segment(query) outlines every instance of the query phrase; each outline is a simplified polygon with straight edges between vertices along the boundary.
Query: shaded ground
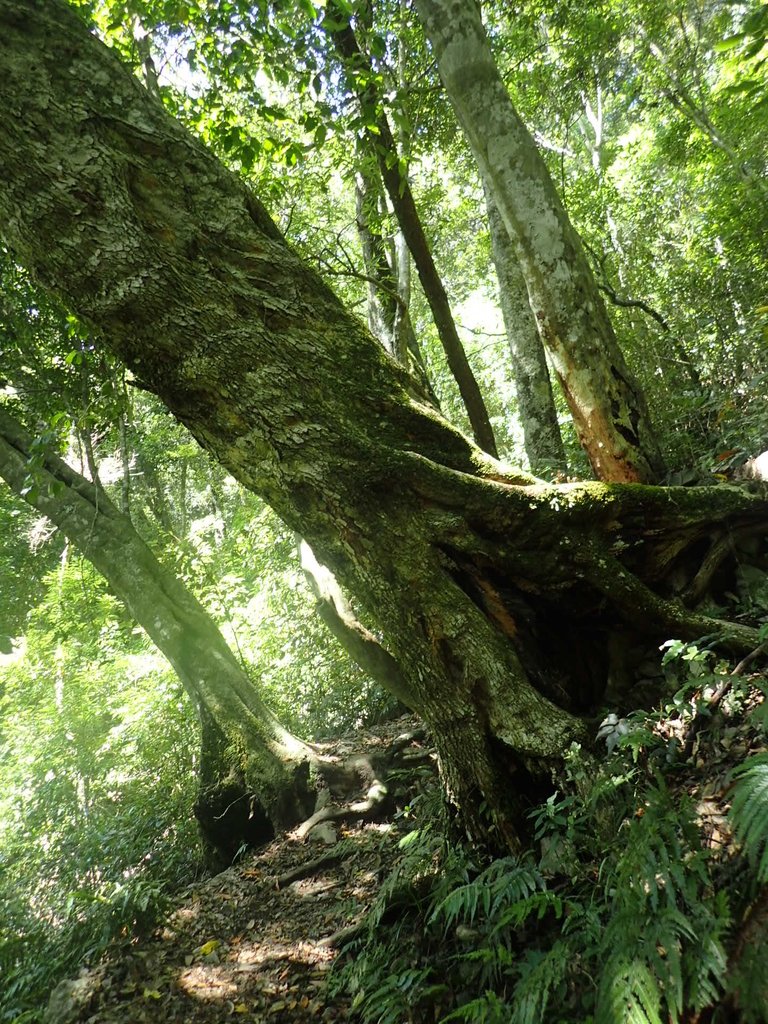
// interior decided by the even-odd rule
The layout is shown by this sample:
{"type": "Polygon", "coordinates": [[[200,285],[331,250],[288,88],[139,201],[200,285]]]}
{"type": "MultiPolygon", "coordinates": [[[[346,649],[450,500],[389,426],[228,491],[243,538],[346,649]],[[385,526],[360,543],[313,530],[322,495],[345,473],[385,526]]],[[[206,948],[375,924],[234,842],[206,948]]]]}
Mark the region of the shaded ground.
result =
{"type": "MultiPolygon", "coordinates": [[[[294,832],[219,874],[184,889],[170,918],[147,939],[119,949],[102,965],[58,986],[45,1019],[52,1024],[102,1024],[167,1021],[194,1024],[220,1024],[224,1021],[273,1022],[344,1021],[350,1019],[350,1006],[344,998],[328,999],[324,985],[339,942],[362,918],[395,856],[401,832],[391,821],[343,822],[322,821],[303,839],[294,832]],[[291,880],[302,869],[311,869],[307,877],[291,880]]],[[[424,752],[418,743],[407,741],[416,720],[408,718],[325,745],[323,753],[342,764],[359,755],[365,762],[390,749],[396,741],[423,761],[424,752]]],[[[361,796],[368,780],[361,774],[361,796]]]]}

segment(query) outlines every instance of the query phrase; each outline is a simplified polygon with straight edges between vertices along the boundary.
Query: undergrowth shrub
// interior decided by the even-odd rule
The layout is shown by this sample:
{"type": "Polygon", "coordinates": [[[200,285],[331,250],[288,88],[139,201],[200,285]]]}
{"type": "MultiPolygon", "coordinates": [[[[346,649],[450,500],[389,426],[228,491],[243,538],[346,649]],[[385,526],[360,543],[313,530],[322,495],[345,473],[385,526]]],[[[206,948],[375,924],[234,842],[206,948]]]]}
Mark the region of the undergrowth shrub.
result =
{"type": "Polygon", "coordinates": [[[199,848],[191,808],[195,793],[193,754],[199,745],[194,717],[175,676],[128,619],[88,564],[76,563],[57,573],[50,596],[31,614],[26,649],[0,669],[0,1021],[31,1022],[40,1020],[52,988],[82,964],[92,963],[112,941],[127,941],[151,928],[175,890],[199,871],[199,848]],[[70,638],[63,641],[65,619],[70,638]]]}
{"type": "MultiPolygon", "coordinates": [[[[571,751],[564,788],[530,813],[535,841],[528,855],[479,865],[467,851],[444,840],[445,824],[427,814],[401,841],[400,859],[371,912],[366,933],[354,941],[336,974],[335,984],[351,991],[362,1024],[433,1021],[478,1024],[677,1024],[696,1020],[766,1022],[768,959],[764,938],[768,909],[768,755],[759,753],[734,770],[730,820],[736,843],[725,858],[705,847],[695,799],[689,796],[691,762],[676,759],[682,744],[668,741],[665,716],[683,716],[686,726],[701,716],[702,658],[693,658],[699,688],[695,694],[687,683],[657,715],[636,715],[618,734],[615,751],[594,771],[577,748],[571,751]]],[[[733,705],[741,707],[747,699],[737,692],[733,705]]]]}

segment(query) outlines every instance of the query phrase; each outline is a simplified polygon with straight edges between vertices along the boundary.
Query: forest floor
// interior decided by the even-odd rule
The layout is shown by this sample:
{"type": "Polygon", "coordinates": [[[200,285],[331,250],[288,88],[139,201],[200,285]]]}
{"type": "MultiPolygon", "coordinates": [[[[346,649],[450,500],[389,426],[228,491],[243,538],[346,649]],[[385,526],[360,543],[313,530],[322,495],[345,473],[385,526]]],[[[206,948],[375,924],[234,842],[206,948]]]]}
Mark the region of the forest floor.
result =
{"type": "MultiPolygon", "coordinates": [[[[344,994],[329,997],[327,979],[341,942],[360,923],[397,856],[397,844],[403,833],[388,820],[344,823],[324,822],[301,839],[296,833],[288,834],[215,876],[191,884],[179,894],[174,911],[151,935],[118,948],[97,967],[84,969],[78,978],[64,982],[53,993],[45,1019],[50,1024],[138,1024],[161,1021],[173,1024],[220,1024],[224,1022],[297,1024],[350,1020],[350,997],[344,994]]],[[[375,757],[400,739],[401,747],[417,723],[409,717],[322,745],[324,755],[343,763],[355,756],[375,757]]],[[[416,741],[407,745],[416,752],[420,745],[416,741]]]]}

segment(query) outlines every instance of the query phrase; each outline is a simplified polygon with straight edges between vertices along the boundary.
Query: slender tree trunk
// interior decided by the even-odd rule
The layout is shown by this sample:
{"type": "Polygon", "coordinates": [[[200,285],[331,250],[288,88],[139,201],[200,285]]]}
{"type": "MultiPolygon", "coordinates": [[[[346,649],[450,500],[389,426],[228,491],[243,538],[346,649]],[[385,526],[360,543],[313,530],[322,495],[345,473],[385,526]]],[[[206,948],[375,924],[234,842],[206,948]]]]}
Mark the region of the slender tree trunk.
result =
{"type": "Polygon", "coordinates": [[[402,332],[398,332],[398,318],[403,319],[402,302],[397,290],[397,283],[387,257],[386,244],[377,226],[379,197],[375,179],[366,165],[365,155],[359,154],[356,176],[356,224],[361,245],[366,273],[369,279],[368,322],[371,332],[404,367],[408,363],[408,349],[402,332]]]}
{"type": "Polygon", "coordinates": [[[393,250],[396,265],[391,267],[387,254],[387,246],[378,226],[381,187],[377,169],[373,175],[367,166],[366,155],[361,153],[356,180],[356,219],[369,288],[368,321],[371,332],[400,364],[410,369],[419,385],[437,408],[439,403],[428,377],[409,313],[409,289],[405,284],[407,274],[400,274],[398,261],[404,259],[408,263],[408,254],[393,250]]]}
{"type": "Polygon", "coordinates": [[[163,567],[134,529],[129,518],[116,508],[101,487],[85,479],[52,453],[31,464],[32,439],[4,409],[0,408],[0,475],[12,490],[51,520],[108,581],[110,587],[172,665],[197,710],[202,728],[201,791],[196,810],[207,840],[232,855],[241,841],[264,842],[277,830],[295,824],[310,812],[305,786],[312,749],[288,732],[266,707],[207,612],[174,574],[163,567]],[[224,809],[235,799],[242,801],[236,812],[224,815],[224,809]],[[35,486],[27,486],[31,472],[35,486]]]}
{"type": "Polygon", "coordinates": [[[411,699],[410,690],[397,662],[372,633],[360,622],[334,576],[327,568],[319,563],[307,542],[297,537],[301,566],[316,601],[317,612],[331,633],[370,678],[407,705],[411,699]]]}
{"type": "Polygon", "coordinates": [[[128,442],[127,416],[125,412],[120,412],[118,423],[121,465],[120,510],[125,516],[130,516],[130,450],[128,442]]]}
{"type": "Polygon", "coordinates": [[[691,90],[685,85],[673,63],[656,43],[648,39],[646,34],[641,28],[640,33],[645,42],[648,52],[658,64],[670,84],[668,88],[662,90],[662,94],[678,112],[692,122],[712,144],[724,154],[737,176],[737,180],[751,193],[752,197],[764,202],[768,195],[768,186],[760,176],[755,174],[739,154],[737,146],[723,134],[714,123],[703,100],[694,96],[691,90]]]}
{"type": "Polygon", "coordinates": [[[552,181],[533,139],[515,111],[494,61],[475,0],[417,0],[419,15],[437,57],[440,74],[479,167],[517,251],[540,332],[561,383],[581,441],[597,477],[618,482],[651,481],[663,475],[663,463],[643,397],[625,363],[580,242],[557,195],[552,181]]]}
{"type": "Polygon", "coordinates": [[[386,190],[411,254],[450,368],[459,389],[476,442],[489,454],[496,456],[497,450],[493,431],[481,392],[468,361],[456,328],[447,294],[435,264],[407,177],[402,168],[395,141],[374,86],[375,76],[369,57],[361,50],[348,16],[331,3],[334,22],[345,22],[344,28],[332,30],[331,34],[351,88],[357,95],[362,112],[375,111],[375,131],[366,126],[365,135],[370,149],[375,155],[386,190]]]}
{"type": "Polygon", "coordinates": [[[183,456],[180,461],[179,472],[179,486],[178,484],[179,498],[178,527],[178,536],[181,541],[186,539],[188,527],[187,520],[187,480],[189,461],[187,457],[183,456]]]}
{"type": "Polygon", "coordinates": [[[96,458],[93,443],[93,439],[88,426],[77,430],[80,445],[85,454],[85,464],[91,480],[99,487],[101,486],[98,468],[98,462],[96,458]]]}
{"type": "Polygon", "coordinates": [[[519,413],[524,435],[525,448],[532,472],[538,476],[549,476],[567,473],[567,462],[560,432],[546,357],[529,301],[526,283],[516,255],[488,187],[484,186],[493,258],[499,285],[500,303],[510,349],[519,413]]]}
{"type": "Polygon", "coordinates": [[[157,522],[167,534],[173,535],[173,525],[168,502],[158,471],[145,454],[139,450],[136,454],[137,464],[149,507],[157,522]]]}
{"type": "Polygon", "coordinates": [[[722,536],[768,522],[768,499],[733,488],[656,488],[597,483],[553,487],[491,459],[411,393],[408,376],[289,247],[250,191],[160,106],[61,0],[0,0],[0,228],[17,258],[97,329],[106,345],[242,483],[264,497],[349,593],[399,667],[408,702],[430,725],[457,818],[475,840],[515,849],[525,800],[540,797],[572,741],[590,744],[588,719],[605,694],[607,641],[619,622],[657,643],[671,635],[689,638],[717,632],[734,650],[758,647],[758,632],[738,623],[724,623],[688,606],[670,589],[709,544],[709,569],[730,550],[722,536]],[[29,90],[29,67],[37,68],[36,89],[29,90]]]}

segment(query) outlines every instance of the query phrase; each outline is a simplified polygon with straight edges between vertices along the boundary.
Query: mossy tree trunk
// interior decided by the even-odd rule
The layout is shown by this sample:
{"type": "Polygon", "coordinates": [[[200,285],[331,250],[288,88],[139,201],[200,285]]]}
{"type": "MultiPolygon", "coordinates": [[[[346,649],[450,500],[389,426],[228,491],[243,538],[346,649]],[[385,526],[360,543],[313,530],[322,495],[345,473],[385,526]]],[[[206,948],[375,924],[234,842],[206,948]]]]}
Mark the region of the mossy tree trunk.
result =
{"type": "Polygon", "coordinates": [[[691,637],[721,629],[733,648],[757,646],[756,632],[736,623],[724,625],[686,607],[668,588],[669,571],[684,575],[691,555],[717,545],[724,532],[767,523],[768,501],[733,488],[673,489],[598,483],[549,487],[488,457],[411,392],[409,377],[286,244],[258,200],[143,89],[62,0],[0,0],[0,142],[4,171],[0,186],[0,226],[16,257],[87,320],[146,388],[154,392],[231,473],[267,500],[351,595],[398,666],[404,698],[430,725],[460,822],[474,840],[516,847],[520,807],[559,764],[571,741],[590,742],[585,718],[602,696],[607,676],[601,654],[611,630],[626,623],[651,637],[691,637]],[[30,68],[35,67],[35,91],[28,90],[30,68]]]}
{"type": "Polygon", "coordinates": [[[14,492],[51,520],[106,579],[112,590],[172,665],[199,715],[201,730],[200,789],[195,809],[205,840],[222,854],[232,856],[243,841],[255,846],[303,819],[312,808],[307,783],[313,750],[283,727],[260,698],[256,688],[231,651],[212,618],[173,572],[163,566],[133,527],[131,520],[114,505],[100,486],[87,480],[52,453],[41,454],[31,438],[5,407],[0,407],[0,476],[14,492]]]}

